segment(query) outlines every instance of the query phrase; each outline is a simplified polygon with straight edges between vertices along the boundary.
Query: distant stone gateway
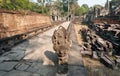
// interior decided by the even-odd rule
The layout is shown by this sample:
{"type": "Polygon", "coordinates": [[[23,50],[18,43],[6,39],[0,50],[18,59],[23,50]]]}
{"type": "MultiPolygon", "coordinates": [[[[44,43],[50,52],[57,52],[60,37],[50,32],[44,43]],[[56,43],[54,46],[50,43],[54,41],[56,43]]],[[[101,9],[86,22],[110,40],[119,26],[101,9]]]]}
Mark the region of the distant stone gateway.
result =
{"type": "Polygon", "coordinates": [[[60,26],[57,30],[55,30],[53,35],[52,38],[53,48],[57,54],[58,56],[58,64],[64,64],[68,63],[68,56],[70,49],[71,40],[70,39],[70,34],[68,32],[64,27],[60,26]]]}

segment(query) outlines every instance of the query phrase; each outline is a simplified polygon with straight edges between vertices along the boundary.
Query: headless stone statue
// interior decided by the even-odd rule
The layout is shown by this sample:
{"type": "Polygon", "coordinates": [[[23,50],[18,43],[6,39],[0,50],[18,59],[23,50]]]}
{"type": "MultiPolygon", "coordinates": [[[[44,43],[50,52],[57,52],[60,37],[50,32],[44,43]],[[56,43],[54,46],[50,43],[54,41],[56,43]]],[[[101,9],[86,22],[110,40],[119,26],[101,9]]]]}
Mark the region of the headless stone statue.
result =
{"type": "Polygon", "coordinates": [[[58,63],[61,64],[66,64],[68,61],[68,54],[70,50],[70,42],[71,44],[70,39],[70,35],[66,29],[64,27],[60,26],[57,30],[55,30],[53,35],[52,38],[53,48],[57,54],[58,56],[58,63]]]}

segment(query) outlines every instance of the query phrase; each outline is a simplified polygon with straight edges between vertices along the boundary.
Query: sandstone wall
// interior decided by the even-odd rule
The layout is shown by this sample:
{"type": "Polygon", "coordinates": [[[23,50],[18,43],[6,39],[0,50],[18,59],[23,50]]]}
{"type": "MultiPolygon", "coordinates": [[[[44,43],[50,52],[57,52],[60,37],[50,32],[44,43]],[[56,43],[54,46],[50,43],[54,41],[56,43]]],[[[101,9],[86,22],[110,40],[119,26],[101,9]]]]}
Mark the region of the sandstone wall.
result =
{"type": "Polygon", "coordinates": [[[50,25],[51,24],[49,16],[42,15],[36,14],[24,15],[20,14],[16,14],[4,13],[0,13],[0,38],[12,36],[16,34],[20,34],[27,31],[32,29],[36,27],[42,27],[40,26],[50,25]]]}

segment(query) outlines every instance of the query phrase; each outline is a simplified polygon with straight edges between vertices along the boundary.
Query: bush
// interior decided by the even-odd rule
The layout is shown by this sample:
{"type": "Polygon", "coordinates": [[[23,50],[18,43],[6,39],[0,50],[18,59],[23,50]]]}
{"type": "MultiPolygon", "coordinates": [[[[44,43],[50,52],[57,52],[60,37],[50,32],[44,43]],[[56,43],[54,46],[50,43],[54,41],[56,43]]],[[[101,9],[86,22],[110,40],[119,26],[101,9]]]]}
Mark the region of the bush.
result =
{"type": "MultiPolygon", "coordinates": [[[[42,6],[41,6],[37,3],[29,2],[29,0],[12,0],[14,1],[10,0],[6,0],[6,2],[2,0],[0,0],[0,8],[10,10],[29,10],[35,12],[42,13],[42,6]]],[[[49,7],[44,7],[44,9],[43,9],[45,14],[48,14],[49,10],[49,7]]]]}

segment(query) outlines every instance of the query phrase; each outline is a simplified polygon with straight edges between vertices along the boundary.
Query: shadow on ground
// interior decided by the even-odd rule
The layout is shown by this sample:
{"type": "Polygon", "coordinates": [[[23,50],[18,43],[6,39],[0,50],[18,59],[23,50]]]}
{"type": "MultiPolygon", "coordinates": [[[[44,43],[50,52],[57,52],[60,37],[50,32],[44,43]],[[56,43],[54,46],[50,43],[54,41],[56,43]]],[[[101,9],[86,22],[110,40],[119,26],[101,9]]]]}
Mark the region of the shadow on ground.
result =
{"type": "Polygon", "coordinates": [[[45,51],[45,53],[44,53],[48,59],[52,60],[57,68],[57,73],[60,74],[64,74],[68,73],[68,64],[59,65],[58,62],[58,58],[57,54],[50,51],[45,51]]]}
{"type": "Polygon", "coordinates": [[[56,64],[57,66],[58,60],[57,54],[47,50],[48,51],[44,51],[46,52],[44,53],[47,58],[53,62],[54,62],[55,66],[56,64]]]}

